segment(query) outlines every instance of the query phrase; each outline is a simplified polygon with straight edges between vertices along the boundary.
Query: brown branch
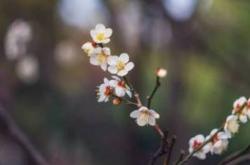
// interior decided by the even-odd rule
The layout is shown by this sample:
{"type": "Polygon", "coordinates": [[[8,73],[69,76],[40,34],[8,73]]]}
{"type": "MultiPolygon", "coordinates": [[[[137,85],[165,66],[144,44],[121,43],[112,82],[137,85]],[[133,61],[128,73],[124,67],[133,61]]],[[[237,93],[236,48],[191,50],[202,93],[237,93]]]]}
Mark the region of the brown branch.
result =
{"type": "Polygon", "coordinates": [[[171,158],[173,150],[174,145],[176,141],[176,136],[173,136],[171,140],[170,147],[169,145],[168,153],[167,153],[164,161],[164,165],[169,165],[170,163],[171,158]]]}
{"type": "Polygon", "coordinates": [[[180,155],[175,164],[176,165],[183,160],[183,159],[185,155],[185,151],[183,150],[181,150],[180,153],[180,155]]]}
{"type": "Polygon", "coordinates": [[[167,153],[168,142],[167,140],[168,132],[166,132],[161,138],[160,146],[159,147],[156,151],[152,156],[149,162],[149,165],[154,165],[158,159],[162,156],[167,153]]]}
{"type": "Polygon", "coordinates": [[[40,153],[32,144],[22,131],[21,131],[17,125],[14,121],[14,120],[2,106],[0,106],[0,121],[3,126],[3,127],[11,137],[12,138],[26,151],[32,161],[37,165],[48,165],[48,163],[43,157],[40,153]]]}
{"type": "Polygon", "coordinates": [[[241,157],[245,155],[250,152],[250,145],[249,145],[244,149],[234,153],[231,155],[230,155],[220,162],[219,165],[225,165],[230,163],[236,160],[241,159],[241,157]]]}

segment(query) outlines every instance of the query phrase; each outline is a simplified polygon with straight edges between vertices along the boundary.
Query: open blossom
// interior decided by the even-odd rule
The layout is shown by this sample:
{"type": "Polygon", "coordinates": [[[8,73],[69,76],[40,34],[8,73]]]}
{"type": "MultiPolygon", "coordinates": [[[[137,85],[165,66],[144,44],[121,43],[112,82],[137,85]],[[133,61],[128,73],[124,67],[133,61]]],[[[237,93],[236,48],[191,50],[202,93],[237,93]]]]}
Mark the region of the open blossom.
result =
{"type": "Polygon", "coordinates": [[[247,112],[248,111],[247,106],[243,107],[247,102],[247,99],[245,97],[241,97],[235,101],[233,105],[233,109],[232,113],[238,116],[240,121],[243,123],[246,123],[248,119],[247,112]]]}
{"type": "Polygon", "coordinates": [[[119,76],[125,76],[128,72],[134,68],[134,64],[133,62],[129,62],[129,57],[127,53],[122,53],[119,57],[117,56],[110,56],[108,59],[108,63],[110,66],[108,67],[108,71],[113,74],[117,74],[119,76]]]}
{"type": "Polygon", "coordinates": [[[95,48],[92,42],[87,42],[83,44],[81,48],[82,48],[87,55],[90,56],[93,52],[95,48]]]}
{"type": "Polygon", "coordinates": [[[231,137],[233,133],[234,134],[237,133],[239,129],[239,125],[240,126],[238,122],[238,117],[234,115],[231,115],[227,117],[226,122],[224,126],[225,133],[226,132],[229,136],[230,137],[231,137]]]}
{"type": "Polygon", "coordinates": [[[161,116],[158,113],[151,109],[149,109],[146,107],[143,106],[141,107],[137,110],[135,110],[130,113],[130,117],[132,118],[136,118],[136,121],[139,126],[144,126],[150,124],[148,125],[154,126],[156,123],[156,119],[157,119],[161,116]]]}
{"type": "Polygon", "coordinates": [[[192,152],[197,150],[198,149],[200,150],[198,151],[193,155],[196,157],[200,159],[204,159],[206,158],[206,154],[210,151],[210,147],[211,147],[210,143],[209,143],[203,147],[201,148],[200,148],[203,144],[205,142],[205,138],[204,136],[200,134],[201,135],[196,135],[196,136],[190,139],[189,144],[189,153],[193,153],[192,152]]]}
{"type": "Polygon", "coordinates": [[[250,119],[250,97],[247,102],[246,109],[247,109],[247,113],[246,113],[249,119],[250,119]]]}
{"type": "Polygon", "coordinates": [[[110,83],[113,88],[114,88],[114,92],[116,96],[120,97],[124,97],[126,94],[130,97],[132,97],[132,94],[130,88],[126,85],[125,81],[120,79],[119,77],[113,76],[114,79],[109,81],[111,82],[110,83]]]}
{"type": "Polygon", "coordinates": [[[106,102],[108,101],[110,96],[111,96],[113,92],[113,88],[111,86],[109,82],[111,82],[106,78],[104,78],[104,83],[99,86],[97,92],[98,98],[98,102],[106,102]]]}
{"type": "Polygon", "coordinates": [[[111,54],[111,52],[109,48],[108,47],[100,48],[102,47],[99,47],[95,48],[92,52],[90,56],[90,63],[93,65],[99,65],[105,72],[107,69],[108,64],[107,61],[108,58],[111,54]]]}
{"type": "Polygon", "coordinates": [[[91,36],[94,42],[99,43],[105,44],[109,42],[110,42],[110,38],[112,34],[112,30],[111,28],[107,28],[102,24],[97,24],[95,28],[96,29],[91,30],[90,33],[91,36]]]}
{"type": "Polygon", "coordinates": [[[218,132],[218,129],[213,129],[210,134],[206,139],[210,139],[212,136],[210,151],[213,154],[220,154],[227,149],[228,145],[229,141],[228,143],[228,138],[229,138],[228,134],[222,131],[218,132]]]}

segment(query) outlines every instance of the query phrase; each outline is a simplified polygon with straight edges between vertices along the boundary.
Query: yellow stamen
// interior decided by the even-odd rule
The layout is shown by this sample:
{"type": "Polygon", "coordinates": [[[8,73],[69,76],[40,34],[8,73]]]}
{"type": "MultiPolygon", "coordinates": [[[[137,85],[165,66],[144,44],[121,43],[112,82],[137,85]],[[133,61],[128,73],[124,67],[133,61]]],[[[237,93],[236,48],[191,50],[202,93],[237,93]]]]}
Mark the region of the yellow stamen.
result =
{"type": "Polygon", "coordinates": [[[99,33],[96,35],[96,39],[99,41],[103,41],[105,38],[105,34],[103,33],[99,33]]]}
{"type": "Polygon", "coordinates": [[[116,67],[118,70],[119,71],[124,69],[125,67],[125,63],[121,62],[123,61],[118,61],[116,65],[116,67]]]}
{"type": "Polygon", "coordinates": [[[107,59],[107,55],[102,52],[99,54],[98,54],[97,58],[98,62],[102,64],[103,63],[105,63],[107,59]]]}

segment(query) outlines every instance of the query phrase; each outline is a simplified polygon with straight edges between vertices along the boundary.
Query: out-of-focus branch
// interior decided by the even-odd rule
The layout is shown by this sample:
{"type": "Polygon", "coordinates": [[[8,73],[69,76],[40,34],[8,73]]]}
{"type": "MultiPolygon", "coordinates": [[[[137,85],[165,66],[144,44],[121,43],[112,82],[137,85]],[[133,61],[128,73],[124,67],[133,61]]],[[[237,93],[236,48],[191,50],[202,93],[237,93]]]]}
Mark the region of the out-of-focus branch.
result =
{"type": "Polygon", "coordinates": [[[34,164],[39,165],[48,165],[48,163],[43,157],[40,152],[36,149],[25,135],[19,128],[12,118],[5,109],[1,106],[0,107],[0,122],[2,125],[4,129],[6,129],[7,132],[9,136],[25,150],[30,158],[34,164]]]}
{"type": "MultiPolygon", "coordinates": [[[[232,154],[233,155],[230,155],[220,162],[219,165],[225,165],[234,164],[232,163],[236,161],[238,162],[242,160],[242,161],[246,159],[245,158],[246,154],[249,154],[249,153],[250,151],[250,146],[249,144],[246,148],[237,152],[232,154]]],[[[247,156],[249,160],[250,158],[250,156],[248,155],[249,156],[247,156]]]]}

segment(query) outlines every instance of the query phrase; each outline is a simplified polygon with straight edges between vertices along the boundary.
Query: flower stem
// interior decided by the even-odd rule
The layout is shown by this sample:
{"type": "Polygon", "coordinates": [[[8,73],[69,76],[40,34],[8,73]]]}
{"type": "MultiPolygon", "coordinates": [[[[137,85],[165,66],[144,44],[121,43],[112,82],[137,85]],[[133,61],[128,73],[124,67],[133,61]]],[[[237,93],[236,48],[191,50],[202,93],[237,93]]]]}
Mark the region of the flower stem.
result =
{"type": "Polygon", "coordinates": [[[149,109],[151,107],[151,103],[154,96],[157,90],[160,86],[161,85],[160,80],[160,79],[157,75],[156,77],[156,81],[155,86],[152,92],[152,93],[148,96],[147,101],[148,99],[147,106],[149,109]]]}

